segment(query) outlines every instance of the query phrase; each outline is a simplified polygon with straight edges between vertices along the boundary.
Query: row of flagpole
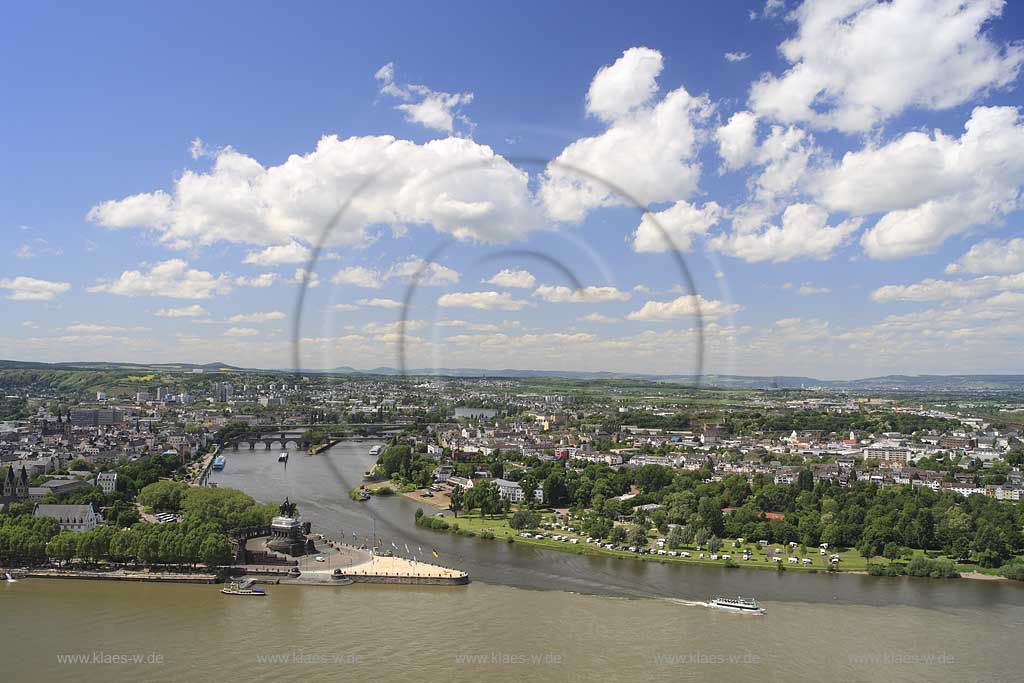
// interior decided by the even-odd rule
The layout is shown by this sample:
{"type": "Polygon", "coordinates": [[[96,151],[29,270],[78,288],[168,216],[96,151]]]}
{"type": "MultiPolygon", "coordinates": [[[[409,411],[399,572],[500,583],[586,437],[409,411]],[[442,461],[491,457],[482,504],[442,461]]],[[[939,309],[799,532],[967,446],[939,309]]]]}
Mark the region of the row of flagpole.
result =
{"type": "MultiPolygon", "coordinates": [[[[376,551],[378,547],[384,547],[384,540],[377,538],[374,533],[371,542],[371,535],[363,536],[365,542],[364,545],[376,551]]],[[[413,561],[418,561],[418,556],[412,552],[407,543],[403,543],[404,548],[407,556],[411,556],[413,561]]],[[[359,540],[357,532],[353,531],[351,535],[354,541],[353,545],[357,545],[359,540]]],[[[399,551],[399,547],[393,540],[389,542],[394,551],[399,551]]],[[[431,553],[434,558],[439,558],[439,553],[436,548],[432,548],[431,553]]],[[[418,551],[422,556],[423,552],[422,546],[417,546],[418,551]]],[[[347,537],[342,528],[341,533],[342,540],[347,537]]]]}

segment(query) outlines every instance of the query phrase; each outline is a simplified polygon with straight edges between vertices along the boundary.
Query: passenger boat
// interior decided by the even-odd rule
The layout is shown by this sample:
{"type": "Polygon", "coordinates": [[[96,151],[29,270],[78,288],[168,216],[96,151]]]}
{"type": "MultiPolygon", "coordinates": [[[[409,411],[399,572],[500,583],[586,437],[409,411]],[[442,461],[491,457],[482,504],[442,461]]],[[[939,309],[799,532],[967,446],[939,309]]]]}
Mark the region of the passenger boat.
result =
{"type": "Polygon", "coordinates": [[[221,589],[222,594],[233,595],[260,596],[265,596],[266,592],[261,588],[257,587],[253,587],[253,580],[248,580],[241,582],[231,582],[226,587],[221,589]]]}
{"type": "Polygon", "coordinates": [[[223,470],[226,464],[226,458],[221,455],[217,455],[212,464],[212,470],[223,470]]]}
{"type": "Polygon", "coordinates": [[[757,600],[750,598],[737,597],[733,598],[729,597],[715,596],[708,602],[708,606],[712,608],[735,612],[761,615],[765,614],[765,610],[760,605],[757,600]]]}
{"type": "Polygon", "coordinates": [[[375,457],[379,455],[382,449],[382,445],[374,445],[369,451],[369,455],[375,457]]]}
{"type": "Polygon", "coordinates": [[[278,461],[281,462],[287,462],[289,458],[289,452],[287,451],[283,451],[280,455],[279,453],[278,461]]]}

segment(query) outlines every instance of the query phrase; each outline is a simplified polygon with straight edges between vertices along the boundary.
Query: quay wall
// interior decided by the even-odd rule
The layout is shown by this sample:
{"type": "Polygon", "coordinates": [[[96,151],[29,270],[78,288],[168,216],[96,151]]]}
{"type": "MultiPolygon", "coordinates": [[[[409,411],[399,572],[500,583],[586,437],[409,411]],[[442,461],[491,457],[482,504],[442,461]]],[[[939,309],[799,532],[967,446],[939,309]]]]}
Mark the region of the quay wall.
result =
{"type": "Polygon", "coordinates": [[[217,576],[208,574],[179,574],[98,572],[80,571],[63,571],[31,570],[23,573],[26,578],[34,578],[122,581],[139,582],[200,584],[212,584],[217,582],[217,576]]]}
{"type": "Polygon", "coordinates": [[[388,584],[421,585],[465,585],[470,582],[468,575],[442,577],[438,576],[422,576],[394,575],[354,574],[345,576],[354,582],[359,583],[388,584]]]}

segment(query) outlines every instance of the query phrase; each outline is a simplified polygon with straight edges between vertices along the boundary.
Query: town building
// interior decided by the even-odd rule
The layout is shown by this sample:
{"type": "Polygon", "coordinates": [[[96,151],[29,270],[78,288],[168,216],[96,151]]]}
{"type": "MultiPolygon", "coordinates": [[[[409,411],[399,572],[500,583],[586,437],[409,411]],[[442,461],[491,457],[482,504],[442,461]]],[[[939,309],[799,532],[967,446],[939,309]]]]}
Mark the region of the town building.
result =
{"type": "MultiPolygon", "coordinates": [[[[522,503],[525,497],[524,492],[519,483],[503,479],[494,479],[493,482],[498,487],[499,495],[513,503],[522,503]]],[[[539,485],[534,492],[534,497],[537,502],[543,502],[543,490],[539,485]]]]}
{"type": "Polygon", "coordinates": [[[94,529],[99,522],[99,517],[90,505],[37,504],[34,510],[34,515],[40,517],[49,517],[57,520],[62,531],[88,531],[94,529]]]}

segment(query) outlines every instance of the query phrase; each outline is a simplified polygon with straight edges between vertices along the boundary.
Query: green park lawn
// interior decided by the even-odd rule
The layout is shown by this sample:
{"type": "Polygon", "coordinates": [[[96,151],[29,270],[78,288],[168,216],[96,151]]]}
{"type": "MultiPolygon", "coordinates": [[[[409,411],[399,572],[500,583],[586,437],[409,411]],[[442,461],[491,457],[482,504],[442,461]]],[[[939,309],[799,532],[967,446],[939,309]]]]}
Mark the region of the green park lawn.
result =
{"type": "MultiPolygon", "coordinates": [[[[531,530],[531,534],[539,531],[547,537],[543,539],[520,537],[521,531],[509,527],[510,516],[498,515],[489,515],[483,518],[478,514],[462,514],[457,518],[447,515],[446,520],[451,524],[458,524],[458,533],[470,533],[479,536],[486,532],[493,533],[495,541],[507,541],[511,538],[514,542],[571,553],[623,557],[645,561],[714,565],[722,566],[726,564],[725,559],[711,560],[705,547],[705,558],[699,558],[700,552],[694,546],[684,546],[679,549],[692,553],[689,558],[634,553],[603,548],[595,544],[585,542],[586,536],[559,529],[547,529],[531,530]],[[551,535],[564,535],[580,540],[577,544],[552,539],[551,535]]],[[[813,565],[787,563],[785,550],[775,545],[776,553],[784,556],[781,563],[770,562],[766,551],[756,543],[747,543],[739,547],[733,547],[734,539],[724,539],[719,554],[730,554],[737,566],[765,569],[776,569],[780,563],[786,571],[828,571],[827,557],[820,556],[817,548],[808,548],[807,556],[813,560],[813,565]],[[742,560],[742,548],[750,548],[753,559],[746,561],[742,560]]],[[[840,553],[839,571],[866,571],[867,563],[855,550],[845,550],[840,553]]],[[[542,525],[556,521],[556,515],[545,513],[542,517],[542,525]]],[[[793,550],[793,556],[801,557],[799,547],[793,550]]],[[[655,539],[651,537],[649,547],[656,548],[655,539]]],[[[888,563],[883,558],[876,558],[874,562],[888,563]]],[[[425,509],[424,514],[437,514],[425,509]]],[[[448,533],[456,532],[453,528],[449,528],[448,533]]]]}

